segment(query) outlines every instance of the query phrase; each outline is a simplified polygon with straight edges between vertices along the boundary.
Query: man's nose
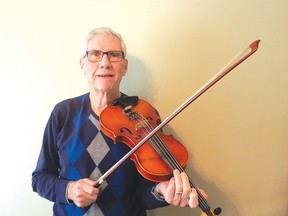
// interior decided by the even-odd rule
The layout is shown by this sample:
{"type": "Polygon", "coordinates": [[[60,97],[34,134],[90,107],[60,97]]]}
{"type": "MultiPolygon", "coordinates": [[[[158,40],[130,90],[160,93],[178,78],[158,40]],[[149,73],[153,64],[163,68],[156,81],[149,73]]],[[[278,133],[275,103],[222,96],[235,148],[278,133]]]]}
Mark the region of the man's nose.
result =
{"type": "Polygon", "coordinates": [[[103,54],[103,56],[99,64],[100,64],[101,69],[102,68],[106,67],[104,68],[109,68],[111,64],[111,63],[108,58],[108,55],[107,54],[103,54]]]}

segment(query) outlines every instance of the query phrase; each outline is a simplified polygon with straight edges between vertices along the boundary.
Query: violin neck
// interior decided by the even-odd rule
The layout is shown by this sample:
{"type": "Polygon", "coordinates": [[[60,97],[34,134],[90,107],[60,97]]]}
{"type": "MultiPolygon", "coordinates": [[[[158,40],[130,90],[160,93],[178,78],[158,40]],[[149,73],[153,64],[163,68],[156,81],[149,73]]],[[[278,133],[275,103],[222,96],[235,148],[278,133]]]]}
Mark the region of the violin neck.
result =
{"type": "MultiPolygon", "coordinates": [[[[154,149],[158,154],[163,156],[162,158],[163,160],[170,169],[173,170],[177,169],[181,172],[185,172],[184,168],[182,167],[174,156],[164,143],[160,142],[151,142],[150,144],[152,145],[154,149]]],[[[213,216],[215,215],[211,212],[211,208],[210,206],[199,190],[193,182],[191,178],[188,176],[191,188],[195,188],[198,194],[199,206],[202,211],[208,216],[213,216]]],[[[161,140],[159,136],[159,140],[161,140]]]]}
{"type": "Polygon", "coordinates": [[[211,208],[209,204],[203,196],[199,190],[195,185],[189,176],[188,176],[190,184],[190,186],[196,190],[198,195],[199,204],[199,208],[201,209],[203,213],[202,212],[201,216],[213,216],[215,215],[211,212],[211,208]]]}

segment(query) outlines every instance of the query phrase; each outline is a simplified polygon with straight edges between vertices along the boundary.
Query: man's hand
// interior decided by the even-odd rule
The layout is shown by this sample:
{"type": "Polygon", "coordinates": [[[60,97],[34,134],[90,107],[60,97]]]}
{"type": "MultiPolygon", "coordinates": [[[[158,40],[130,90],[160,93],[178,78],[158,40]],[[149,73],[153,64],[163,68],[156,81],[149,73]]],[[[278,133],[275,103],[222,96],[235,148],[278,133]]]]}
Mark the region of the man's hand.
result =
{"type": "Polygon", "coordinates": [[[67,193],[67,197],[68,199],[73,201],[75,205],[77,205],[79,207],[85,207],[96,201],[96,200],[98,197],[99,189],[94,187],[95,186],[97,182],[91,180],[87,178],[83,179],[81,179],[77,181],[71,181],[68,185],[67,193]]]}
{"type": "MultiPolygon", "coordinates": [[[[172,205],[177,206],[184,207],[189,206],[193,208],[197,207],[199,203],[198,200],[198,195],[197,191],[193,188],[191,188],[187,174],[184,172],[180,173],[178,170],[174,170],[173,173],[174,177],[170,179],[170,181],[161,182],[156,186],[155,191],[162,195],[166,201],[167,202],[172,205]]],[[[206,193],[202,190],[200,190],[202,195],[205,199],[209,199],[206,193]]]]}

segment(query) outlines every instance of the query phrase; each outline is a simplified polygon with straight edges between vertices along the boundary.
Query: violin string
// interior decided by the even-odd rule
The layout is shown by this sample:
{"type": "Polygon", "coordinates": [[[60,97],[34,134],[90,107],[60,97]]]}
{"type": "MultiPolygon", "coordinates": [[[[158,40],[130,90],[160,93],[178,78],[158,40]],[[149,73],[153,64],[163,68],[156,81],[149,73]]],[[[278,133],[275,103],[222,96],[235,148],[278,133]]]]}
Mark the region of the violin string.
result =
{"type": "MultiPolygon", "coordinates": [[[[164,156],[163,160],[166,162],[170,169],[179,169],[181,172],[182,167],[176,163],[176,159],[174,158],[172,154],[168,148],[164,146],[163,142],[160,137],[156,134],[150,138],[150,143],[155,151],[161,156],[162,155],[164,156]]],[[[148,134],[150,129],[150,132],[152,128],[153,128],[150,123],[148,125],[147,122],[142,116],[142,121],[140,121],[140,123],[143,127],[140,128],[145,128],[147,134],[148,134]],[[148,130],[146,126],[150,127],[149,128],[149,130],[148,130]],[[143,123],[141,122],[145,122],[146,123],[141,124],[143,123]]]]}
{"type": "MultiPolygon", "coordinates": [[[[184,172],[184,170],[178,162],[171,152],[163,142],[159,136],[157,134],[151,138],[151,144],[152,144],[155,151],[160,152],[160,155],[164,155],[167,160],[163,160],[166,161],[170,164],[167,164],[172,170],[177,169],[181,172],[184,172]]],[[[194,188],[195,188],[197,192],[199,195],[199,200],[201,204],[200,207],[203,207],[202,210],[209,209],[210,209],[210,207],[203,197],[201,197],[201,193],[200,192],[195,186],[189,176],[188,175],[190,185],[194,188]]],[[[150,129],[154,128],[149,124],[150,129]]],[[[149,131],[148,129],[145,131],[149,131]]]]}
{"type": "MultiPolygon", "coordinates": [[[[168,148],[163,142],[162,140],[156,132],[156,135],[152,136],[150,139],[150,146],[151,144],[153,148],[160,156],[164,154],[164,158],[162,158],[171,170],[177,169],[181,172],[185,171],[168,148]]],[[[199,206],[203,211],[208,213],[210,216],[210,207],[208,203],[202,195],[189,176],[188,175],[190,186],[193,187],[197,191],[199,200],[199,206]]],[[[140,119],[139,122],[143,127],[140,128],[145,130],[147,134],[153,130],[153,126],[151,125],[149,121],[146,120],[143,116],[139,115],[140,119]],[[147,126],[149,127],[147,129],[146,125],[147,126]]]]}

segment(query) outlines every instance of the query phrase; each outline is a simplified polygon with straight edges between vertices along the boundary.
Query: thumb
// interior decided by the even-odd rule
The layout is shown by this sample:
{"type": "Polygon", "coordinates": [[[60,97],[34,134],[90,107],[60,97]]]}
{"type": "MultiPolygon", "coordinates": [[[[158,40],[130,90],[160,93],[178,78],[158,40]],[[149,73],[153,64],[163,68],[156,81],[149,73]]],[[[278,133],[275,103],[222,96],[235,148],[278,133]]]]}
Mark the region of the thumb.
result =
{"type": "Polygon", "coordinates": [[[97,182],[87,178],[83,179],[83,181],[87,184],[92,185],[90,186],[94,186],[98,183],[97,182]]]}

